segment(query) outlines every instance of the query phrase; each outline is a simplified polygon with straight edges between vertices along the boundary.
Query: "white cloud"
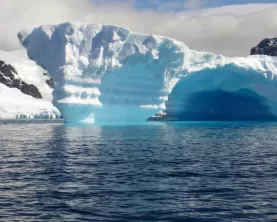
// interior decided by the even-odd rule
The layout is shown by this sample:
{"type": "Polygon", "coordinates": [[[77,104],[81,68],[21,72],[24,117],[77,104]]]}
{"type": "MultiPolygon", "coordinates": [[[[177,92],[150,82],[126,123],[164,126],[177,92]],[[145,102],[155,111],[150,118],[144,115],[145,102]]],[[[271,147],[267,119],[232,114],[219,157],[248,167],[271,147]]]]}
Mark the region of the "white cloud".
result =
{"type": "Polygon", "coordinates": [[[184,7],[187,9],[191,9],[195,10],[203,8],[206,5],[206,1],[204,0],[188,0],[184,2],[184,7]]]}
{"type": "MultiPolygon", "coordinates": [[[[267,36],[277,36],[277,5],[252,5],[234,6],[190,12],[166,12],[158,10],[138,10],[133,7],[133,1],[107,1],[107,4],[102,0],[100,4],[92,0],[9,0],[2,5],[0,11],[0,48],[8,50],[15,49],[20,47],[16,36],[16,32],[28,26],[36,26],[42,24],[58,23],[68,21],[77,21],[94,23],[115,24],[127,27],[134,31],[163,35],[171,37],[184,42],[191,48],[204,51],[210,51],[230,56],[239,55],[245,55],[249,54],[250,48],[257,44],[260,40],[267,36]]],[[[202,0],[199,0],[200,5],[191,5],[190,8],[199,8],[203,7],[202,0]]],[[[152,0],[154,5],[158,0],[152,0]]]]}

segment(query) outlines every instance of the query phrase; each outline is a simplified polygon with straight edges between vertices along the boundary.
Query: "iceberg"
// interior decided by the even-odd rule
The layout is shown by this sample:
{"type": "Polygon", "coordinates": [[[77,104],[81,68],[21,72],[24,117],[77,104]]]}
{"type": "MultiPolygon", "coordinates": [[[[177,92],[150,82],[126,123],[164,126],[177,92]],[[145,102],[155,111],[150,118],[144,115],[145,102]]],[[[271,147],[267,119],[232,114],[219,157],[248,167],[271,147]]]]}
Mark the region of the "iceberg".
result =
{"type": "Polygon", "coordinates": [[[61,112],[66,122],[133,122],[144,121],[155,114],[165,110],[167,114],[181,120],[224,119],[231,119],[233,110],[237,113],[233,118],[244,119],[249,111],[254,119],[274,118],[277,114],[275,94],[276,88],[276,58],[256,55],[243,58],[229,58],[211,53],[190,50],[184,43],[166,37],[136,33],[122,27],[111,25],[100,25],[76,23],[62,23],[64,24],[42,26],[32,29],[25,29],[18,33],[18,37],[22,45],[26,48],[29,58],[48,71],[54,80],[53,103],[61,112]],[[232,101],[232,110],[228,107],[230,114],[224,112],[226,101],[232,101]],[[244,109],[245,103],[255,103],[244,109]],[[245,113],[239,116],[240,111],[245,113]]]}
{"type": "Polygon", "coordinates": [[[185,74],[184,66],[202,67],[201,63],[210,61],[215,55],[208,53],[191,52],[185,44],[165,37],[135,33],[119,26],[70,23],[55,25],[41,26],[32,30],[27,29],[19,32],[18,36],[22,44],[27,50],[28,56],[50,73],[55,83],[55,88],[53,94],[53,103],[61,112],[67,122],[94,122],[145,121],[148,117],[165,109],[165,100],[181,76],[185,74]]]}

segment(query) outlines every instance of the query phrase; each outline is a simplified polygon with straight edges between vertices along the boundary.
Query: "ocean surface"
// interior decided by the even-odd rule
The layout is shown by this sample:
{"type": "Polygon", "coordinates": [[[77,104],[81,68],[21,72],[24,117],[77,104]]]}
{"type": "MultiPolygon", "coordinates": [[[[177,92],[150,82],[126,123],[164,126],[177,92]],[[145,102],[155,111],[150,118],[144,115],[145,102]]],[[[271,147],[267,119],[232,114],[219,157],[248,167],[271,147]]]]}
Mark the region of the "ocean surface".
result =
{"type": "Polygon", "coordinates": [[[1,121],[0,129],[0,221],[25,221],[29,222],[46,221],[127,221],[237,221],[277,221],[277,123],[196,123],[148,123],[141,125],[68,125],[58,122],[41,121],[37,122],[9,122],[1,121]]]}

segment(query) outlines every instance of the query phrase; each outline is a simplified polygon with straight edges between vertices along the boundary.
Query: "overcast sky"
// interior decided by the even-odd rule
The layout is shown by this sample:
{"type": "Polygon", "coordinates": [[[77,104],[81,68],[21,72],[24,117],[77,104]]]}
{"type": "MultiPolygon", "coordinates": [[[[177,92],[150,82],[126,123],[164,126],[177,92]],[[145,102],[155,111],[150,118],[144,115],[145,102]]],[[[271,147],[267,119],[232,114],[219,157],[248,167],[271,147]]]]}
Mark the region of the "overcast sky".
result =
{"type": "Polygon", "coordinates": [[[74,21],[92,23],[114,24],[123,26],[134,31],[162,35],[171,37],[183,42],[193,49],[212,52],[229,56],[241,56],[248,55],[251,48],[259,43],[259,41],[268,36],[277,36],[277,0],[185,0],[46,0],[10,0],[2,4],[0,10],[0,24],[1,28],[0,37],[0,49],[5,50],[11,50],[20,48],[16,35],[18,31],[26,27],[31,27],[43,24],[51,24],[69,21],[74,21]]]}

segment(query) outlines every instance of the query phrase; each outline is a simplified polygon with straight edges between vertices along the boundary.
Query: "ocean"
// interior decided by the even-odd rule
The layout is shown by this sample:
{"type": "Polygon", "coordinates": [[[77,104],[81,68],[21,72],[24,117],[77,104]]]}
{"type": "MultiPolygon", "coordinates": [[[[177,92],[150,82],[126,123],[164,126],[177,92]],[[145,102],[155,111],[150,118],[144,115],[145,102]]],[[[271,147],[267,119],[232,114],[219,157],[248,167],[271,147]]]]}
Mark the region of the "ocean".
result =
{"type": "Polygon", "coordinates": [[[213,221],[277,221],[277,122],[271,122],[160,122],[140,124],[116,125],[73,125],[50,121],[0,121],[0,221],[26,221],[30,222],[45,221],[112,221],[213,221]]]}

